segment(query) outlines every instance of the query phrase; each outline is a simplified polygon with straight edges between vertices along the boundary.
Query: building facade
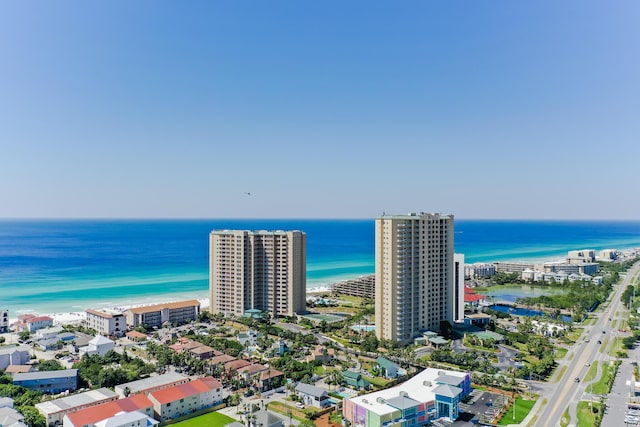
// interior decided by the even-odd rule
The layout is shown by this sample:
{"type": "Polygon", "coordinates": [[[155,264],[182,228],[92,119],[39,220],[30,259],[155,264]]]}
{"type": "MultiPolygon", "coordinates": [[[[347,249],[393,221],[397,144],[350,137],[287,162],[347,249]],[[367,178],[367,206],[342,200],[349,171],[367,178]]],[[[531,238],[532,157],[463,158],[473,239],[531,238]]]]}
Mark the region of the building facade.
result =
{"type": "Polygon", "coordinates": [[[86,313],[86,318],[84,322],[86,327],[93,329],[99,334],[107,336],[115,336],[119,337],[123,336],[127,329],[126,320],[124,313],[111,310],[100,310],[88,309],[84,312],[86,313]]]}
{"type": "Polygon", "coordinates": [[[25,365],[30,359],[30,352],[31,348],[26,345],[22,345],[18,346],[0,346],[0,370],[4,371],[11,365],[25,365]]]}
{"type": "Polygon", "coordinates": [[[48,401],[37,403],[34,407],[45,417],[47,426],[54,426],[63,424],[63,419],[65,415],[75,412],[98,405],[117,400],[119,396],[114,392],[106,388],[99,388],[101,389],[91,390],[86,392],[48,401]]]}
{"type": "Polygon", "coordinates": [[[454,268],[454,219],[452,215],[422,213],[402,215],[384,215],[376,219],[375,234],[375,321],[377,338],[397,341],[404,344],[412,342],[413,337],[426,330],[440,331],[442,320],[453,324],[455,309],[454,268]]]}
{"type": "Polygon", "coordinates": [[[210,233],[210,291],[211,313],[242,315],[248,310],[255,309],[269,313],[273,316],[293,316],[306,310],[306,234],[300,231],[259,231],[217,230],[210,233]]]}
{"type": "Polygon", "coordinates": [[[47,394],[55,394],[68,391],[72,392],[76,390],[78,386],[78,369],[65,369],[67,370],[42,371],[26,373],[14,374],[12,384],[25,387],[31,390],[38,391],[47,394]]]}
{"type": "Polygon", "coordinates": [[[459,402],[471,392],[471,379],[469,373],[439,370],[429,367],[407,381],[395,387],[343,400],[343,417],[351,422],[352,427],[379,427],[390,426],[417,427],[425,425],[434,420],[443,417],[453,420],[457,419],[459,415],[459,402]]]}
{"type": "Polygon", "coordinates": [[[9,331],[9,314],[8,310],[4,310],[0,309],[0,333],[5,333],[9,331]]]}
{"type": "Polygon", "coordinates": [[[156,419],[160,421],[165,421],[187,415],[222,404],[224,397],[222,384],[217,380],[212,377],[205,377],[180,385],[149,393],[148,397],[153,404],[156,419]]]}
{"type": "Polygon", "coordinates": [[[160,327],[165,323],[169,323],[172,325],[180,325],[196,319],[200,311],[200,302],[196,300],[183,301],[131,308],[125,312],[127,321],[127,326],[133,328],[142,325],[149,327],[160,327]]]}

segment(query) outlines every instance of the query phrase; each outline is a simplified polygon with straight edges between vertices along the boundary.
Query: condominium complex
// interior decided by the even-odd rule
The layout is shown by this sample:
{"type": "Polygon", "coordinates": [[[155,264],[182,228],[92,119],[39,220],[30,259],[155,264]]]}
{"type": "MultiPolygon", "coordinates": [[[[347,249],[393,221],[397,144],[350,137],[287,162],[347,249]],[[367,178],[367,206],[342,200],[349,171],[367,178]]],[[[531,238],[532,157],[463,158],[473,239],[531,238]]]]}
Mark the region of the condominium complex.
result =
{"type": "Polygon", "coordinates": [[[454,215],[421,213],[402,215],[386,215],[376,218],[375,235],[375,313],[376,335],[379,339],[387,339],[407,344],[424,330],[440,331],[442,321],[453,322],[455,301],[454,276],[454,215]]]}
{"type": "Polygon", "coordinates": [[[251,309],[261,310],[275,316],[291,316],[305,311],[306,305],[306,234],[300,231],[262,231],[216,230],[210,233],[210,296],[211,312],[240,315],[251,309]]]}
{"type": "Polygon", "coordinates": [[[197,300],[182,301],[146,306],[136,307],[129,309],[125,312],[128,327],[134,328],[140,325],[145,325],[148,327],[160,327],[167,322],[173,325],[180,325],[195,320],[200,312],[200,302],[197,300]]]}
{"type": "Polygon", "coordinates": [[[86,317],[84,322],[87,327],[94,330],[103,335],[123,336],[127,329],[125,314],[114,310],[100,310],[88,309],[85,311],[86,317]]]}

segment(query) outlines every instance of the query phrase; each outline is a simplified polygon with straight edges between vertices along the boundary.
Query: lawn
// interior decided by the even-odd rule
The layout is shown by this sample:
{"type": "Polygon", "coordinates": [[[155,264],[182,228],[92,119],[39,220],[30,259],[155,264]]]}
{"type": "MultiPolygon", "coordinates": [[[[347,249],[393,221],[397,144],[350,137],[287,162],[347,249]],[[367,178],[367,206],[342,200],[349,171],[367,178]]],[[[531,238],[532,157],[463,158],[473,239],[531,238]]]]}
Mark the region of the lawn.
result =
{"type": "MultiPolygon", "coordinates": [[[[590,408],[590,402],[586,401],[580,401],[577,407],[577,411],[578,420],[577,427],[593,427],[594,423],[595,415],[590,408]]],[[[600,407],[600,403],[593,403],[593,410],[598,411],[600,407]]]]}
{"type": "Polygon", "coordinates": [[[603,353],[608,343],[609,338],[605,338],[602,342],[602,343],[599,348],[599,352],[602,353],[603,353]]]}
{"type": "Polygon", "coordinates": [[[557,349],[556,347],[556,360],[558,360],[563,359],[566,355],[568,351],[568,349],[562,347],[558,347],[557,349]]]}
{"type": "Polygon", "coordinates": [[[525,400],[521,397],[517,397],[515,405],[515,420],[514,417],[514,407],[512,406],[505,414],[498,423],[497,426],[502,426],[512,424],[517,424],[521,423],[524,418],[528,415],[532,408],[535,404],[536,400],[525,400]]]}
{"type": "Polygon", "coordinates": [[[186,420],[173,424],[173,426],[186,427],[223,427],[228,424],[234,422],[236,420],[226,415],[216,412],[210,412],[205,414],[186,420]]]}

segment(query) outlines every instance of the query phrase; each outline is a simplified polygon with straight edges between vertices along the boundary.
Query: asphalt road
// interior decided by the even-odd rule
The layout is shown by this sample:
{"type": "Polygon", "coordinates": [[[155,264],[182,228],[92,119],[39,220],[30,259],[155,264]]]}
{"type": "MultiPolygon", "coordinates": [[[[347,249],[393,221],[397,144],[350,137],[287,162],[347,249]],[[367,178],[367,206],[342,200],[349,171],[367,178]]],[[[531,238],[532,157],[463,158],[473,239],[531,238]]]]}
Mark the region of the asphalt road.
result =
{"type": "Polygon", "coordinates": [[[604,360],[605,356],[598,351],[600,346],[596,341],[608,338],[610,342],[613,336],[609,318],[613,318],[615,314],[621,307],[620,297],[630,282],[632,277],[640,268],[640,263],[636,263],[628,272],[623,281],[619,284],[609,300],[607,308],[600,315],[595,325],[587,327],[587,332],[583,335],[588,342],[577,342],[571,351],[576,355],[566,366],[566,371],[563,377],[558,379],[558,383],[554,393],[550,396],[546,396],[547,403],[538,414],[535,425],[540,427],[559,426],[562,415],[569,405],[575,405],[580,399],[584,391],[581,382],[575,382],[574,378],[583,378],[588,370],[587,363],[596,360],[604,360]]]}

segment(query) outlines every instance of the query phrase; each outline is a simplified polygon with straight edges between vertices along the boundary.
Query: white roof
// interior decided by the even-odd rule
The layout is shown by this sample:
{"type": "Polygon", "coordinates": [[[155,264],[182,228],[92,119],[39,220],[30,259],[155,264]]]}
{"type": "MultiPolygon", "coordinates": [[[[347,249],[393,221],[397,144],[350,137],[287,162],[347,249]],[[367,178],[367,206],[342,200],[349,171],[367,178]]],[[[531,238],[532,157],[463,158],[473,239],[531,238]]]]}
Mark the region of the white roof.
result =
{"type": "Polygon", "coordinates": [[[92,344],[96,346],[108,344],[115,344],[115,342],[101,335],[99,335],[90,340],[89,342],[90,346],[92,344]]]}
{"type": "Polygon", "coordinates": [[[34,406],[42,413],[51,414],[94,403],[116,397],[118,397],[118,394],[106,388],[102,388],[93,390],[49,401],[38,403],[34,406]]]}
{"type": "Polygon", "coordinates": [[[412,399],[422,403],[430,402],[435,400],[435,393],[432,391],[440,385],[435,381],[444,375],[452,377],[458,378],[462,381],[467,374],[463,372],[427,368],[407,381],[391,388],[368,394],[351,398],[349,400],[362,407],[380,416],[388,414],[397,411],[397,409],[387,404],[387,400],[400,396],[401,391],[412,399]]]}
{"type": "Polygon", "coordinates": [[[187,380],[190,377],[174,372],[168,372],[168,373],[126,383],[114,386],[116,391],[120,390],[122,391],[128,387],[132,395],[140,391],[162,386],[175,382],[187,380]]]}
{"type": "Polygon", "coordinates": [[[25,352],[29,352],[31,348],[29,346],[25,345],[16,346],[12,346],[8,345],[10,346],[0,346],[0,355],[12,354],[13,353],[17,351],[25,352]]]}
{"type": "Polygon", "coordinates": [[[141,412],[137,411],[131,412],[121,412],[112,417],[106,419],[95,423],[96,427],[116,427],[126,425],[132,425],[135,423],[142,426],[148,426],[158,424],[159,422],[149,417],[145,414],[141,412]]]}

